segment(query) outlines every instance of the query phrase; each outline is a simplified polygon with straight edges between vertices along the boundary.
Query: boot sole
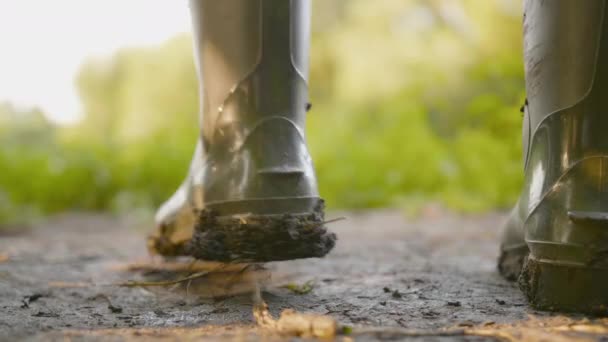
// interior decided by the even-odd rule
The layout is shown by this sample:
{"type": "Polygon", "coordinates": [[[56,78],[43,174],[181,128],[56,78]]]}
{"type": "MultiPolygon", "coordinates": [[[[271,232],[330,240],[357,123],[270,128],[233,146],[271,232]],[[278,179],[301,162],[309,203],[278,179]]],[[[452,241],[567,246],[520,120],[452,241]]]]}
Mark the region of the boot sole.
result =
{"type": "Polygon", "coordinates": [[[608,315],[608,291],[605,286],[608,282],[608,268],[593,267],[582,265],[539,260],[530,255],[524,261],[523,269],[518,280],[521,289],[526,296],[531,306],[537,309],[551,311],[576,312],[604,315],[608,315]]]}
{"type": "MultiPolygon", "coordinates": [[[[318,198],[316,205],[307,212],[275,214],[222,214],[221,207],[216,206],[204,209],[199,212],[192,239],[187,246],[187,253],[197,259],[230,263],[238,263],[265,262],[317,257],[323,257],[333,249],[337,238],[335,234],[327,231],[324,225],[324,202],[318,198]]],[[[289,198],[283,198],[278,206],[281,210],[294,209],[289,198]]],[[[228,212],[252,203],[248,201],[244,203],[228,203],[228,212]]],[[[301,203],[296,197],[293,203],[301,203]]],[[[269,207],[267,202],[263,207],[269,207]]]]}

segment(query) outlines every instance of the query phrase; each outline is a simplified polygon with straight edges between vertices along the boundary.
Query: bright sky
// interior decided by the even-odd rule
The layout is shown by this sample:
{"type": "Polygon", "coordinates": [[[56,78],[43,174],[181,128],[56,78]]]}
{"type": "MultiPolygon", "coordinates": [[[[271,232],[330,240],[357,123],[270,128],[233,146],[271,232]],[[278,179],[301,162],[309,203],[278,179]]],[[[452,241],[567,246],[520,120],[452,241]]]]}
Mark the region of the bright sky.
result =
{"type": "Polygon", "coordinates": [[[158,44],[178,33],[190,31],[190,22],[187,0],[0,0],[0,102],[7,100],[19,106],[39,106],[57,123],[68,123],[76,121],[82,115],[79,101],[74,85],[74,77],[80,65],[87,56],[108,55],[124,46],[158,44]]]}

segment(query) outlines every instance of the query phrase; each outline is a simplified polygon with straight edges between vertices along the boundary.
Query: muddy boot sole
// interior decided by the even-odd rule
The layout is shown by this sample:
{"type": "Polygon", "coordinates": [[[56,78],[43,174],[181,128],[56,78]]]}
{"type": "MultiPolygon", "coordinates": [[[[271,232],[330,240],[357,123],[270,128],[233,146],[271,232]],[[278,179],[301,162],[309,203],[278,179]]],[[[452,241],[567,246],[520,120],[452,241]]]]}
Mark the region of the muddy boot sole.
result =
{"type": "Polygon", "coordinates": [[[528,246],[524,244],[524,245],[502,249],[498,261],[498,270],[501,275],[507,280],[512,281],[516,281],[519,277],[523,268],[524,262],[528,256],[529,252],[528,246]]]}
{"type": "Polygon", "coordinates": [[[541,261],[529,256],[524,263],[523,269],[518,281],[521,289],[526,296],[531,306],[541,310],[586,313],[604,316],[608,315],[608,291],[605,286],[608,282],[608,268],[601,268],[541,261]]]}
{"type": "Polygon", "coordinates": [[[245,214],[221,215],[217,210],[205,209],[198,213],[198,218],[191,241],[187,247],[188,254],[198,259],[230,263],[243,262],[265,262],[318,257],[323,257],[332,250],[336,242],[336,235],[328,231],[324,224],[324,208],[323,201],[319,201],[311,212],[292,214],[271,214],[265,215],[245,214]]]}

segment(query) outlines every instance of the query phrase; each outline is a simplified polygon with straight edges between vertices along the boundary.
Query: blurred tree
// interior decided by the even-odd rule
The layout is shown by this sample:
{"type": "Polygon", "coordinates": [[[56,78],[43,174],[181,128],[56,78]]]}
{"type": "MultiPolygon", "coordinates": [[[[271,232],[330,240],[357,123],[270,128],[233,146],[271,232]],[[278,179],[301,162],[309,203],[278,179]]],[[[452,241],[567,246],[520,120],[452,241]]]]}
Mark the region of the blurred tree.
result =
{"type": "Polygon", "coordinates": [[[55,130],[46,120],[41,111],[34,109],[24,109],[18,108],[8,103],[0,103],[0,222],[19,220],[21,216],[26,217],[32,217],[36,209],[37,202],[33,197],[33,188],[32,183],[37,180],[29,178],[39,175],[41,170],[46,168],[43,149],[47,149],[53,142],[55,130]]]}
{"type": "Polygon", "coordinates": [[[42,145],[54,140],[55,128],[46,119],[43,113],[38,109],[22,108],[18,108],[8,102],[0,103],[0,146],[6,146],[10,142],[18,142],[20,146],[27,145],[42,145]]]}
{"type": "Polygon", "coordinates": [[[184,35],[172,39],[159,47],[135,48],[123,49],[110,59],[93,59],[84,64],[76,81],[83,101],[86,116],[82,123],[65,134],[66,139],[79,145],[81,141],[111,149],[113,156],[113,174],[120,186],[115,205],[120,206],[142,205],[155,206],[169,196],[186,172],[198,133],[198,88],[192,56],[191,37],[184,35]]]}
{"type": "MultiPolygon", "coordinates": [[[[520,119],[518,109],[524,98],[523,68],[521,54],[521,1],[390,0],[380,1],[351,0],[340,12],[339,22],[313,35],[311,95],[320,115],[311,115],[310,130],[322,191],[328,198],[328,203],[360,207],[401,203],[406,197],[439,199],[453,207],[465,210],[483,210],[493,207],[510,205],[517,197],[521,180],[520,119]],[[404,179],[408,180],[387,184],[388,179],[404,179]],[[363,118],[368,118],[360,128],[356,123],[363,118]],[[332,141],[332,146],[341,146],[328,149],[325,141],[332,141]],[[361,182],[371,177],[373,181],[361,182]],[[335,131],[342,131],[336,138],[335,131]]],[[[316,2],[315,14],[333,6],[333,1],[316,2]]]]}

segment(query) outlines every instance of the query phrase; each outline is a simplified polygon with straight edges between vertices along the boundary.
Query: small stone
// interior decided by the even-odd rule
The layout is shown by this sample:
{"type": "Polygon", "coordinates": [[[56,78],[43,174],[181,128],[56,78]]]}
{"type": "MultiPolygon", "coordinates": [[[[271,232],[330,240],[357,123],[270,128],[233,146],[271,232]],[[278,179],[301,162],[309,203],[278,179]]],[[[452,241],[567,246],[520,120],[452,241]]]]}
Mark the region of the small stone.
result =
{"type": "Polygon", "coordinates": [[[108,304],[108,309],[113,313],[122,313],[123,309],[121,307],[115,306],[110,304],[109,306],[108,304]]]}
{"type": "Polygon", "coordinates": [[[476,324],[473,322],[469,321],[466,321],[458,323],[458,326],[463,327],[472,327],[476,324]]]}

